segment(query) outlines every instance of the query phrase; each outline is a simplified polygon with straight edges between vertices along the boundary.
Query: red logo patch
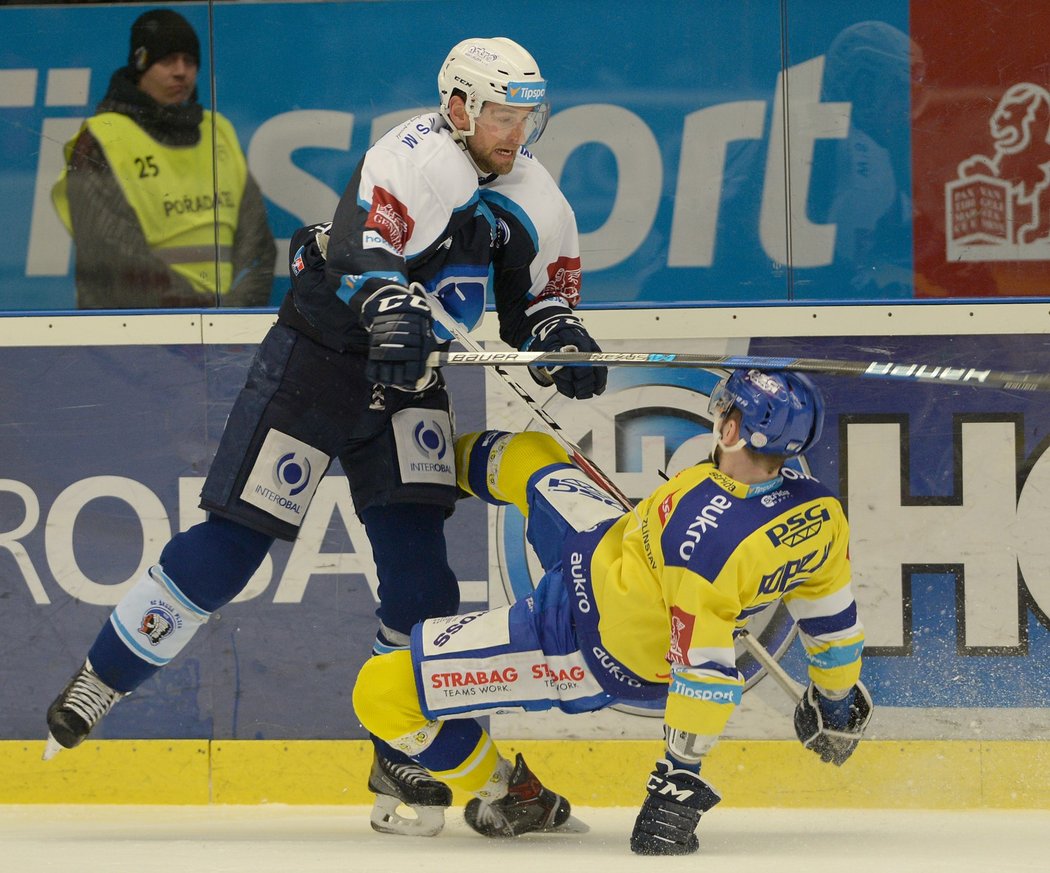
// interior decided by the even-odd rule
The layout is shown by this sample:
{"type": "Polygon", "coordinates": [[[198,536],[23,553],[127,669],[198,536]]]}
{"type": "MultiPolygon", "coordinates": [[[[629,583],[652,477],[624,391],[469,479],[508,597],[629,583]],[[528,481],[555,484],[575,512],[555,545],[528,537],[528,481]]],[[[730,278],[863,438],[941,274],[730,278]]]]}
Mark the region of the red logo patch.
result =
{"type": "Polygon", "coordinates": [[[672,605],[671,612],[671,622],[670,643],[668,659],[672,664],[687,665],[687,656],[689,645],[691,641],[696,617],[692,614],[686,612],[672,605]]]}
{"type": "Polygon", "coordinates": [[[396,252],[403,255],[414,228],[414,221],[409,214],[407,208],[393,195],[381,187],[374,186],[372,206],[365,224],[366,227],[377,231],[396,252]]]}
{"type": "Polygon", "coordinates": [[[578,257],[571,258],[562,257],[547,267],[548,281],[540,297],[558,296],[564,299],[571,307],[575,307],[580,300],[581,280],[581,263],[578,257]]]}
{"type": "Polygon", "coordinates": [[[672,513],[674,504],[673,499],[677,492],[673,492],[666,497],[658,506],[658,515],[661,525],[665,527],[668,519],[672,513]]]}

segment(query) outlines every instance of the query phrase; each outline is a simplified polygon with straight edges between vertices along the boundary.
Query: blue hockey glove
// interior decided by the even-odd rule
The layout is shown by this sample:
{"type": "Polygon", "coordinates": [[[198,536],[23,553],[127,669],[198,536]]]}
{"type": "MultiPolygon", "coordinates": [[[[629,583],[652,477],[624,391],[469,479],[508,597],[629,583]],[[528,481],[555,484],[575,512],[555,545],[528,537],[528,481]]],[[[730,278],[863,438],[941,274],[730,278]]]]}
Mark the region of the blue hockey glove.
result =
{"type": "Polygon", "coordinates": [[[437,345],[432,328],[432,317],[421,286],[414,282],[410,289],[396,284],[384,286],[370,296],[362,305],[362,323],[369,333],[369,350],[365,376],[373,382],[407,391],[423,391],[434,375],[426,361],[437,345]]]}
{"type": "Polygon", "coordinates": [[[722,798],[699,774],[688,770],[674,769],[668,760],[657,761],[655,770],[650,774],[647,786],[648,795],[637,817],[630,839],[631,851],[641,855],[682,855],[695,853],[700,845],[695,830],[702,814],[713,808],[722,798]]]}
{"type": "MultiPolygon", "coordinates": [[[[601,352],[600,348],[587,332],[579,318],[568,314],[558,314],[540,323],[534,328],[533,337],[526,347],[529,351],[552,352],[562,351],[601,352]]],[[[586,399],[599,395],[605,391],[607,380],[607,366],[567,366],[550,368],[542,367],[529,368],[530,373],[539,384],[546,386],[554,384],[560,393],[571,398],[586,399]]]]}
{"type": "Polygon", "coordinates": [[[796,734],[804,746],[819,755],[824,762],[841,766],[851,755],[861,739],[871,717],[873,709],[872,698],[863,683],[859,682],[840,700],[831,700],[823,696],[811,682],[795,709],[794,722],[796,734]]]}

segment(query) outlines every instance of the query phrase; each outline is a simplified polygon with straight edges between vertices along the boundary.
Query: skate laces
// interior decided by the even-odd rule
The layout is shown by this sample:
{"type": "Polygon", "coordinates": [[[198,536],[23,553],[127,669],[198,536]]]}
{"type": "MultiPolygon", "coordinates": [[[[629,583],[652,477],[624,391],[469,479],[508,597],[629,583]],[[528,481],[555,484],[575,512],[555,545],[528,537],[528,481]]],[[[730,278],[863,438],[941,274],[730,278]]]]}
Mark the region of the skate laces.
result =
{"type": "Polygon", "coordinates": [[[436,781],[427,770],[414,763],[394,763],[387,761],[383,761],[384,767],[393,779],[415,786],[436,781]]]}
{"type": "Polygon", "coordinates": [[[504,828],[509,826],[509,820],[500,807],[500,801],[506,799],[506,797],[493,801],[481,801],[478,806],[477,811],[477,819],[478,823],[486,826],[504,828]]]}
{"type": "Polygon", "coordinates": [[[94,726],[122,695],[107,685],[89,669],[85,668],[75,678],[62,703],[62,707],[71,710],[85,720],[89,728],[94,726]]]}

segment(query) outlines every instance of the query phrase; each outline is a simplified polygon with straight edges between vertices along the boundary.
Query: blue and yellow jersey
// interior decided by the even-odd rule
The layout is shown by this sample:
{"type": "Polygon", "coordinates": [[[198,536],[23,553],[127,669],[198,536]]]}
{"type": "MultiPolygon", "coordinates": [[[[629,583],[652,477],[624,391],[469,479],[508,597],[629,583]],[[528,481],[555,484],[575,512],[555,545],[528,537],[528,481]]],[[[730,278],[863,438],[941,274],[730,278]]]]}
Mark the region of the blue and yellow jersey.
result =
{"type": "Polygon", "coordinates": [[[646,681],[670,683],[665,720],[671,728],[711,737],[719,735],[742,693],[742,681],[735,666],[734,633],[754,614],[782,598],[798,623],[813,682],[830,691],[846,690],[858,681],[864,636],[851,589],[847,522],[840,502],[818,481],[788,469],[774,481],[753,487],[731,479],[708,462],[683,471],[611,525],[591,554],[590,571],[601,639],[610,654],[646,681]]]}

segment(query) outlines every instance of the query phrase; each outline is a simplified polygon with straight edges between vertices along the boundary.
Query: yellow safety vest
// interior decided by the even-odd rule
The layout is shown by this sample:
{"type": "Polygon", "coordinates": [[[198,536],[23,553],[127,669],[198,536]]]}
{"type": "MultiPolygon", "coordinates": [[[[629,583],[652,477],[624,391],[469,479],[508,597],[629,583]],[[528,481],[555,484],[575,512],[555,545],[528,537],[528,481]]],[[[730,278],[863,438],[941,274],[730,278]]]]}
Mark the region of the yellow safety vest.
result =
{"type": "MultiPolygon", "coordinates": [[[[193,146],[166,146],[153,138],[128,116],[116,113],[102,113],[87,119],[84,125],[98,141],[127,200],[136,213],[150,249],[174,271],[186,278],[198,292],[216,293],[216,220],[218,229],[219,294],[229,290],[232,280],[232,247],[248,169],[231,123],[218,113],[206,113],[199,142],[193,146]],[[215,170],[213,177],[213,133],[215,170]]],[[[67,173],[65,169],[51,191],[54,205],[65,226],[72,232],[67,189],[67,173]]],[[[64,146],[68,166],[77,137],[64,146]]]]}

